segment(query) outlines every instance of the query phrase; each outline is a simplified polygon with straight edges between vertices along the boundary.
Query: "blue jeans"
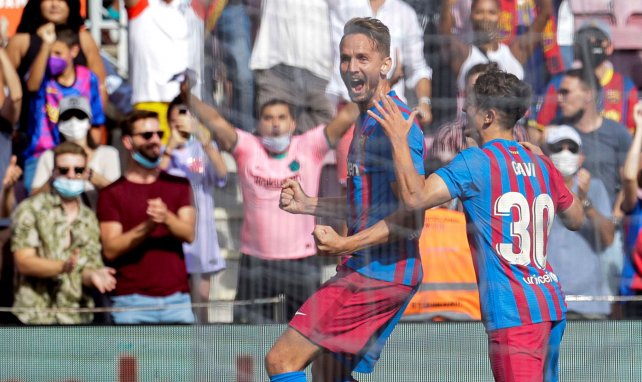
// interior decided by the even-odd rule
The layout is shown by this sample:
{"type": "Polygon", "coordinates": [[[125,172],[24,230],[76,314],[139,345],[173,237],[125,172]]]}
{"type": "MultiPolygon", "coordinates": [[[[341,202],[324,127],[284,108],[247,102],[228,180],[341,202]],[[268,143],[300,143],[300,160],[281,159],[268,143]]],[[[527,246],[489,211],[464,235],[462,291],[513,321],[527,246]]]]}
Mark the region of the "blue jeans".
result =
{"type": "Polygon", "coordinates": [[[162,306],[164,309],[152,310],[134,310],[118,312],[112,312],[112,317],[115,324],[139,324],[162,323],[181,323],[190,324],[196,322],[191,307],[187,305],[191,304],[191,300],[189,294],[177,292],[171,295],[163,297],[154,297],[136,294],[117,296],[112,297],[113,304],[113,308],[135,308],[155,306],[162,306]],[[178,308],[171,307],[171,305],[185,305],[178,308]]]}
{"type": "Polygon", "coordinates": [[[254,109],[254,81],[253,74],[249,67],[249,63],[252,49],[251,40],[251,29],[250,20],[243,4],[229,4],[223,10],[217,22],[214,32],[221,45],[224,63],[228,73],[228,78],[232,83],[233,92],[231,105],[232,109],[231,122],[246,131],[252,132],[255,128],[254,109]]]}

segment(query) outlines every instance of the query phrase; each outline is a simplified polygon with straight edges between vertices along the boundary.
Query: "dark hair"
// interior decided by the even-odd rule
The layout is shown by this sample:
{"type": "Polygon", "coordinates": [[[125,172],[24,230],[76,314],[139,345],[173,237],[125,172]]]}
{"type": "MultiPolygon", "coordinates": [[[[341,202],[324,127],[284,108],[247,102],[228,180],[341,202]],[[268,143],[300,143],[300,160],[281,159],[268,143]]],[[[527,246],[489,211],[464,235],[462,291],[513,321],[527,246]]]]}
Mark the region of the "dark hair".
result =
{"type": "Polygon", "coordinates": [[[159,119],[158,113],[153,111],[143,110],[134,110],[127,114],[121,123],[121,128],[123,136],[132,136],[133,134],[134,125],[137,121],[145,119],[159,119]]]}
{"type": "Polygon", "coordinates": [[[55,29],[56,37],[56,41],[62,42],[70,48],[74,46],[80,46],[79,33],[70,27],[66,25],[56,25],[55,29]]]}
{"type": "MultiPolygon", "coordinates": [[[[472,0],[471,7],[471,11],[477,4],[477,3],[482,0],[472,0]]],[[[497,7],[501,9],[501,5],[500,0],[492,0],[496,3],[497,7]]]]}
{"type": "Polygon", "coordinates": [[[79,145],[72,142],[66,141],[61,143],[53,149],[54,159],[54,165],[58,156],[65,154],[69,154],[80,155],[84,157],[87,161],[87,154],[85,150],[79,145]]]}
{"type": "Polygon", "coordinates": [[[565,76],[576,78],[589,89],[596,91],[596,94],[601,91],[601,85],[595,73],[591,71],[588,67],[579,68],[571,69],[565,72],[565,76]]]}
{"type": "Polygon", "coordinates": [[[500,125],[508,129],[513,128],[516,122],[523,117],[530,105],[531,90],[529,85],[522,81],[512,74],[497,70],[492,70],[484,73],[479,76],[473,88],[472,100],[473,105],[483,110],[488,110],[492,109],[498,112],[499,116],[498,120],[500,125]]]}
{"type": "Polygon", "coordinates": [[[492,70],[500,70],[497,63],[495,62],[490,62],[486,63],[483,63],[477,64],[471,67],[465,74],[465,84],[467,84],[470,78],[474,75],[486,72],[492,70]]]}
{"type": "Polygon", "coordinates": [[[368,37],[372,41],[379,52],[385,57],[390,57],[390,51],[391,39],[388,27],[379,20],[375,18],[365,17],[362,18],[356,17],[347,22],[344,27],[344,33],[342,40],[348,35],[355,34],[362,34],[368,37]]]}
{"type": "Polygon", "coordinates": [[[186,106],[180,96],[177,96],[169,103],[166,116],[166,117],[169,122],[170,116],[170,115],[173,109],[181,105],[186,106]]]}
{"type": "MultiPolygon", "coordinates": [[[[43,0],[29,0],[24,7],[20,22],[17,28],[17,33],[25,33],[32,34],[36,33],[37,29],[48,22],[42,15],[40,7],[43,0]]],[[[80,12],[81,8],[80,0],[65,0],[69,9],[69,15],[66,23],[65,24],[73,30],[79,32],[84,23],[84,18],[82,17],[80,12]]]]}
{"type": "Polygon", "coordinates": [[[284,105],[287,107],[290,114],[292,118],[295,118],[295,113],[294,106],[290,103],[284,100],[280,99],[271,99],[264,103],[260,106],[259,115],[259,117],[263,115],[264,110],[268,107],[276,105],[284,105]]]}

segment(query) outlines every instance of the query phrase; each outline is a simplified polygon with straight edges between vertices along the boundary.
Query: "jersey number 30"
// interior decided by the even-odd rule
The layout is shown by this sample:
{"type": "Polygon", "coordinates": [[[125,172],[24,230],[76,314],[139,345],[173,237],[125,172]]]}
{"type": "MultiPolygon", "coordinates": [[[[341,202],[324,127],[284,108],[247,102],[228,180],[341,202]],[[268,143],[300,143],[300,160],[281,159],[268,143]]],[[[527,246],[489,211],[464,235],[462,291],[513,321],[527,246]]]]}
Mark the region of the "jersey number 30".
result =
{"type": "Polygon", "coordinates": [[[494,215],[504,217],[511,216],[514,207],[517,211],[517,218],[510,223],[510,232],[512,237],[518,238],[519,242],[516,253],[513,243],[496,243],[496,251],[511,264],[526,266],[531,263],[531,259],[538,268],[545,269],[546,263],[545,235],[549,234],[554,215],[554,204],[549,194],[539,194],[530,206],[525,196],[516,192],[509,192],[500,196],[495,202],[494,215]],[[544,219],[546,210],[548,218],[544,219]]]}

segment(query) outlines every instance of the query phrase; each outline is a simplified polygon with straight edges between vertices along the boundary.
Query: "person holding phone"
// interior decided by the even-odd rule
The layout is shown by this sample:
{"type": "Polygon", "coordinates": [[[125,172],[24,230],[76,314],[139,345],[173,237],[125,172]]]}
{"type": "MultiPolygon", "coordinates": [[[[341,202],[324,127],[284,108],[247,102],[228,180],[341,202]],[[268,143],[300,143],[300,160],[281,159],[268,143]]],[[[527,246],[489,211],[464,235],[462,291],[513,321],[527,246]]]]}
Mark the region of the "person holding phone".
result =
{"type": "MultiPolygon", "coordinates": [[[[172,175],[187,178],[192,188],[196,210],[195,240],[191,243],[183,243],[183,248],[187,270],[191,281],[190,287],[192,301],[196,303],[209,301],[210,285],[214,276],[227,267],[220,252],[216,230],[210,229],[214,224],[214,212],[215,202],[212,194],[215,187],[222,187],[226,184],[227,169],[217,145],[211,138],[211,134],[190,114],[187,107],[178,97],[169,104],[167,117],[171,133],[168,144],[163,152],[160,168],[172,175]]],[[[197,322],[208,323],[207,308],[195,308],[197,322]]]]}

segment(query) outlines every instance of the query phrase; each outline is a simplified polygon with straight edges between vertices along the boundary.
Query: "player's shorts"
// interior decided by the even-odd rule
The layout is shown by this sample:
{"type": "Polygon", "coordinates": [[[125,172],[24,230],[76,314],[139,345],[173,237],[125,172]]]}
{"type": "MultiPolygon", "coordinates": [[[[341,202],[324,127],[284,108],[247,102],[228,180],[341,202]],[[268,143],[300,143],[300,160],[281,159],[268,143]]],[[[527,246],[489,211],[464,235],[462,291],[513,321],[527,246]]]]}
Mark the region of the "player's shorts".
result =
{"type": "Polygon", "coordinates": [[[402,285],[374,279],[364,276],[342,264],[337,269],[337,274],[321,286],[319,290],[304,303],[290,322],[290,326],[316,344],[333,353],[349,369],[364,373],[372,372],[388,337],[401,317],[412,296],[416,291],[416,287],[402,285]]]}
{"type": "Polygon", "coordinates": [[[554,382],[558,381],[559,350],[566,322],[565,320],[551,322],[544,322],[495,330],[488,332],[489,344],[489,354],[492,372],[496,382],[510,382],[515,381],[522,382],[537,381],[554,382]]]}

